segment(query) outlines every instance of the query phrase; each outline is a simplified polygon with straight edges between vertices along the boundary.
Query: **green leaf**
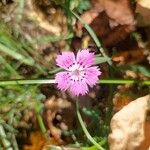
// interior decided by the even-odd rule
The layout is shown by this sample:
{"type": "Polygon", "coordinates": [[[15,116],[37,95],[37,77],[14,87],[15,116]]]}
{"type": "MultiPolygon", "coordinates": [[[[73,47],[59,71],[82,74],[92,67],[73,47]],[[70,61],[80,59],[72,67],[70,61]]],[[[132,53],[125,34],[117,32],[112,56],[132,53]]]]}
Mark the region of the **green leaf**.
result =
{"type": "Polygon", "coordinates": [[[111,60],[111,58],[107,57],[109,58],[96,56],[95,63],[96,65],[99,64],[107,62],[111,60]]]}
{"type": "Polygon", "coordinates": [[[92,109],[89,109],[84,107],[83,109],[82,107],[82,112],[88,116],[93,117],[91,118],[99,119],[100,114],[101,113],[92,109]]]}
{"type": "Polygon", "coordinates": [[[150,77],[150,69],[141,65],[133,65],[131,66],[127,65],[123,65],[119,67],[121,70],[126,70],[124,69],[128,70],[126,69],[131,70],[137,73],[140,73],[148,77],[150,77]]]}
{"type": "Polygon", "coordinates": [[[20,61],[21,62],[25,63],[25,64],[33,66],[32,65],[34,64],[34,60],[29,58],[24,57],[24,56],[19,53],[18,53],[15,51],[11,49],[5,45],[0,43],[0,51],[5,53],[14,58],[20,61]]]}
{"type": "Polygon", "coordinates": [[[133,65],[135,66],[131,66],[131,69],[136,72],[144,74],[146,76],[150,77],[150,69],[147,68],[143,66],[137,65],[133,65]]]}
{"type": "Polygon", "coordinates": [[[63,70],[62,68],[57,67],[55,68],[48,72],[51,74],[54,74],[63,70]]]}
{"type": "Polygon", "coordinates": [[[46,36],[39,37],[34,39],[34,37],[30,42],[33,44],[38,43],[39,44],[43,44],[51,42],[56,42],[62,40],[67,40],[73,38],[74,35],[71,33],[67,33],[69,34],[58,36],[54,35],[46,36]]]}

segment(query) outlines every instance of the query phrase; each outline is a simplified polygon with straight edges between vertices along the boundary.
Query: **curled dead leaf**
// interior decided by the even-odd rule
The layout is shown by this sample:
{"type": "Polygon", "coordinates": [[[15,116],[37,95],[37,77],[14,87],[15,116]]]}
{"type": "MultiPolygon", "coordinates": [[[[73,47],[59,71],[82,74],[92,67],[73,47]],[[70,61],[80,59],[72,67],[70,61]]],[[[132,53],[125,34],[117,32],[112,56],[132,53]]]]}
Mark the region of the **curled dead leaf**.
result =
{"type": "Polygon", "coordinates": [[[146,117],[148,109],[148,102],[150,99],[150,95],[146,95],[148,96],[141,97],[130,103],[113,116],[112,120],[111,121],[111,127],[112,133],[110,133],[109,138],[109,140],[110,150],[147,150],[149,148],[150,144],[150,136],[149,138],[150,132],[150,127],[149,125],[150,121],[146,122],[146,117]]]}

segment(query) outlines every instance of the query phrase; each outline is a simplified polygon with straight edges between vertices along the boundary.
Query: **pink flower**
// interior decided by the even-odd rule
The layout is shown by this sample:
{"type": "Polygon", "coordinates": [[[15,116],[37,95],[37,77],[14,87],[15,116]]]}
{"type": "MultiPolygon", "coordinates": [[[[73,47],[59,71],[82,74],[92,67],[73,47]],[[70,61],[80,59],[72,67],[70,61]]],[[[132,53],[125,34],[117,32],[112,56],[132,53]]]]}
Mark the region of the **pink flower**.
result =
{"type": "Polygon", "coordinates": [[[55,77],[55,80],[57,84],[57,86],[60,90],[64,91],[68,90],[71,94],[75,96],[84,95],[88,93],[89,89],[89,87],[93,87],[96,83],[98,79],[98,76],[101,75],[100,69],[96,66],[92,66],[94,65],[95,57],[94,53],[91,52],[87,49],[86,51],[85,49],[78,52],[76,58],[73,52],[62,52],[62,54],[57,56],[57,57],[56,61],[58,66],[64,69],[65,69],[65,71],[57,73],[55,77]]]}

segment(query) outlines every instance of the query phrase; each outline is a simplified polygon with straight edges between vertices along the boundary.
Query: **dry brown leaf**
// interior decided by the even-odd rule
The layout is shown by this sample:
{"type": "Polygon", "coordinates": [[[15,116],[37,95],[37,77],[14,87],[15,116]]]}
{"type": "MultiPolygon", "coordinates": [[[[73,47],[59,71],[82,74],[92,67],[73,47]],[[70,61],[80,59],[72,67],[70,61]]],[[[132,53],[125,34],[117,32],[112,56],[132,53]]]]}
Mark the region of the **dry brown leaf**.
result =
{"type": "Polygon", "coordinates": [[[44,138],[41,133],[42,132],[37,131],[36,132],[32,132],[29,138],[30,144],[31,145],[25,145],[23,148],[23,150],[41,150],[45,143],[46,142],[44,138]]]}
{"type": "Polygon", "coordinates": [[[131,96],[123,94],[118,93],[114,95],[116,96],[113,98],[113,102],[115,110],[119,110],[125,106],[126,105],[134,99],[131,97],[131,96]]]}
{"type": "Polygon", "coordinates": [[[130,25],[124,25],[120,26],[117,26],[110,31],[109,34],[108,34],[103,38],[104,44],[106,47],[113,46],[127,38],[128,35],[134,30],[134,26],[130,25]]]}
{"type": "Polygon", "coordinates": [[[97,12],[101,12],[104,11],[104,7],[101,0],[91,0],[91,3],[93,7],[97,12]]]}
{"type": "MultiPolygon", "coordinates": [[[[134,30],[134,26],[132,25],[124,25],[116,26],[115,24],[115,28],[111,29],[110,24],[110,20],[106,13],[104,11],[96,14],[96,12],[94,11],[87,11],[89,12],[85,12],[81,17],[86,23],[89,23],[92,28],[97,35],[97,36],[101,38],[105,47],[108,47],[113,46],[119,42],[123,40],[134,30]],[[93,16],[95,17],[92,17],[93,16]]],[[[78,22],[78,31],[81,32],[82,26],[80,22],[78,22]]],[[[80,34],[79,32],[78,34],[80,34]]],[[[111,22],[112,24],[112,21],[111,22]]]]}
{"type": "Polygon", "coordinates": [[[109,19],[105,12],[104,11],[100,13],[99,12],[98,16],[93,19],[90,25],[97,35],[97,36],[102,37],[103,37],[109,34],[111,30],[109,26],[109,19]]]}
{"type": "Polygon", "coordinates": [[[144,50],[143,48],[135,47],[134,48],[126,50],[126,51],[119,52],[112,57],[112,59],[115,63],[120,64],[134,64],[142,61],[142,59],[143,61],[145,57],[144,54],[144,50]]]}
{"type": "Polygon", "coordinates": [[[144,7],[148,9],[150,9],[150,1],[148,0],[137,0],[137,3],[144,7]]]}
{"type": "Polygon", "coordinates": [[[137,15],[138,13],[137,20],[137,25],[140,26],[149,26],[150,24],[150,0],[139,0],[137,1],[136,10],[137,15]]]}
{"type": "Polygon", "coordinates": [[[145,139],[139,148],[139,150],[147,150],[147,147],[149,147],[149,150],[150,150],[150,131],[149,133],[150,129],[150,121],[147,121],[145,124],[145,131],[144,131],[146,139],[145,137],[145,139]]]}
{"type": "MultiPolygon", "coordinates": [[[[129,0],[92,0],[93,6],[95,6],[91,10],[84,13],[81,17],[86,23],[90,24],[90,25],[96,34],[101,38],[103,42],[105,47],[109,47],[113,46],[119,42],[125,39],[131,32],[135,30],[135,24],[134,15],[129,0]]],[[[78,29],[80,32],[82,27],[81,23],[78,23],[78,29]]]]}
{"type": "MultiPolygon", "coordinates": [[[[92,10],[87,11],[81,15],[82,20],[88,24],[90,24],[91,27],[97,35],[97,36],[102,37],[108,34],[111,30],[109,26],[109,19],[105,12],[103,11],[104,12],[99,12],[94,9],[90,9],[92,10]]],[[[83,28],[83,26],[80,21],[79,23],[78,21],[77,25],[77,29],[79,33],[77,34],[82,34],[80,33],[82,28],[83,28]]]]}
{"type": "Polygon", "coordinates": [[[146,115],[148,111],[148,102],[150,99],[150,95],[146,95],[148,96],[141,97],[130,103],[113,116],[113,117],[111,121],[111,127],[112,133],[110,133],[109,138],[109,140],[110,150],[141,150],[140,148],[141,145],[143,149],[142,150],[146,150],[148,149],[150,145],[150,141],[149,138],[150,132],[149,125],[147,125],[146,119],[146,115]],[[145,133],[144,131],[145,128],[145,133]]]}
{"type": "Polygon", "coordinates": [[[30,144],[29,145],[25,145],[23,148],[23,150],[42,150],[45,145],[59,145],[59,143],[57,143],[57,141],[53,138],[49,138],[46,142],[46,139],[45,139],[40,131],[34,131],[36,132],[32,132],[30,135],[29,140],[30,144]]]}
{"type": "MultiPolygon", "coordinates": [[[[88,11],[87,11],[81,15],[81,19],[85,21],[84,22],[88,23],[86,24],[91,24],[91,23],[99,14],[99,12],[95,11],[97,10],[92,9],[88,11]]],[[[77,25],[78,29],[78,30],[82,29],[83,26],[79,21],[77,25]]]]}
{"type": "Polygon", "coordinates": [[[119,24],[122,25],[134,25],[134,18],[130,3],[130,1],[128,0],[102,0],[104,4],[103,3],[106,12],[108,16],[119,24]]]}

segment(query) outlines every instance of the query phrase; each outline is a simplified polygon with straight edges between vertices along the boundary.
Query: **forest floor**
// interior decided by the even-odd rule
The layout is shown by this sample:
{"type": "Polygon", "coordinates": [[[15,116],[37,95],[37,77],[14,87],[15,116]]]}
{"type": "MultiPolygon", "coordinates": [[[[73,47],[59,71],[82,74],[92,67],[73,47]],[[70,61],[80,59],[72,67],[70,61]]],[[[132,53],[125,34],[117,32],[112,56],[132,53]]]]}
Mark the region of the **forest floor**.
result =
{"type": "Polygon", "coordinates": [[[1,71],[0,76],[0,150],[76,150],[80,149],[87,150],[125,150],[132,150],[148,150],[150,147],[150,104],[149,100],[150,88],[150,0],[89,0],[50,0],[0,0],[0,67],[1,71]],[[102,73],[97,84],[92,88],[90,88],[87,95],[75,97],[68,92],[60,91],[55,83],[53,83],[56,74],[62,70],[56,64],[56,57],[64,51],[77,53],[83,49],[87,49],[96,56],[95,66],[96,64],[102,73]]]}

